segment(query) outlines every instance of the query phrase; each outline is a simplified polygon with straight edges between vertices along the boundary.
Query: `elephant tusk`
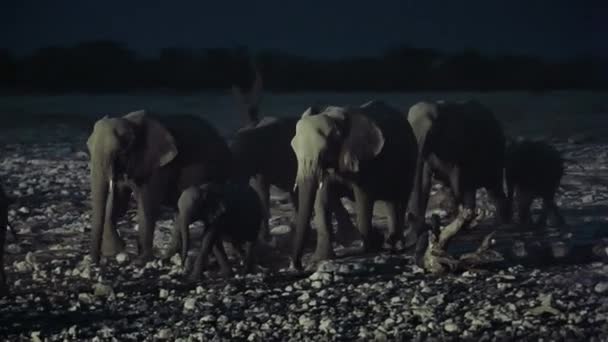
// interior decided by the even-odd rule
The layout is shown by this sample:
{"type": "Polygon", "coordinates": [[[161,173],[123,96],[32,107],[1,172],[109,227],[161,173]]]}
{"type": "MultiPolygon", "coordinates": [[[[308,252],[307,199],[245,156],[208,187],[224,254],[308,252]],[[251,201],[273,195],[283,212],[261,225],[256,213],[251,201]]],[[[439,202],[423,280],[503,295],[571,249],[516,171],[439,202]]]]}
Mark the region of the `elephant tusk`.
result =
{"type": "Polygon", "coordinates": [[[293,192],[296,192],[298,186],[297,183],[298,182],[294,183],[293,190],[293,192]]]}
{"type": "Polygon", "coordinates": [[[321,189],[323,187],[324,183],[325,182],[321,181],[319,183],[318,189],[321,189]]]}

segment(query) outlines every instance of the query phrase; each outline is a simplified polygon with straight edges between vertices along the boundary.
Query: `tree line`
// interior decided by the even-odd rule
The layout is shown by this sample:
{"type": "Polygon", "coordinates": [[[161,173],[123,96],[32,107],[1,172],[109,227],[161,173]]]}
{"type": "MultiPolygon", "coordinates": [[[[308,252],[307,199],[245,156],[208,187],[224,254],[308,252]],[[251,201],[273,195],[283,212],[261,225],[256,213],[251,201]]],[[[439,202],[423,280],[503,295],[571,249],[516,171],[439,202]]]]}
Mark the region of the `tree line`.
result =
{"type": "Polygon", "coordinates": [[[0,88],[5,92],[29,93],[34,92],[73,92],[176,91],[224,90],[235,84],[245,88],[250,84],[254,76],[252,60],[263,76],[265,89],[273,91],[407,91],[456,90],[492,91],[497,90],[523,90],[538,91],[562,89],[606,89],[608,76],[605,60],[590,57],[578,58],[563,62],[551,62],[538,57],[519,55],[488,55],[472,49],[450,54],[436,50],[403,46],[392,48],[375,57],[354,57],[335,59],[299,56],[278,51],[261,51],[254,54],[244,47],[201,49],[177,48],[162,48],[156,56],[141,56],[122,43],[113,41],[90,41],[71,46],[44,47],[24,56],[17,56],[6,49],[0,49],[0,88]]]}

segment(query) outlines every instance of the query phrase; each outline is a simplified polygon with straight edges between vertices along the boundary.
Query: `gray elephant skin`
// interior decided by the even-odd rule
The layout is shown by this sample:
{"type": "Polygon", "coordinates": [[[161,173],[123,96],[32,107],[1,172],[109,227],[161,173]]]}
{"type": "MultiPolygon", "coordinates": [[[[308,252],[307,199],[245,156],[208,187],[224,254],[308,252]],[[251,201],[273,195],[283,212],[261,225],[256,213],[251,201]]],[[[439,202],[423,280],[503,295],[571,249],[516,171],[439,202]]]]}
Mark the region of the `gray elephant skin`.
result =
{"type": "Polygon", "coordinates": [[[402,233],[405,208],[411,191],[417,156],[416,140],[410,126],[402,113],[377,100],[358,107],[328,107],[321,111],[309,108],[298,122],[291,144],[298,161],[296,179],[299,207],[292,259],[292,267],[302,269],[301,258],[314,203],[317,243],[313,261],[319,261],[334,257],[329,219],[327,213],[329,194],[334,193],[354,199],[357,219],[357,226],[362,238],[364,252],[377,249],[382,242],[371,228],[374,201],[385,201],[390,231],[386,240],[391,243],[399,239],[402,233]]]}
{"type": "Polygon", "coordinates": [[[564,161],[560,153],[552,146],[547,143],[540,141],[523,140],[510,143],[506,150],[505,175],[507,187],[507,196],[512,209],[515,200],[518,215],[516,221],[525,224],[533,224],[530,212],[532,201],[536,198],[542,198],[541,214],[536,223],[540,225],[548,224],[552,226],[558,226],[564,223],[555,200],[555,195],[560,185],[561,179],[564,173],[564,161]]]}
{"type": "Polygon", "coordinates": [[[6,281],[6,276],[4,270],[4,252],[5,248],[6,234],[8,227],[8,208],[12,201],[11,199],[7,197],[2,187],[0,185],[0,298],[9,293],[8,292],[8,287],[6,281]]]}
{"type": "Polygon", "coordinates": [[[178,215],[175,228],[181,232],[182,242],[181,258],[186,261],[189,245],[189,227],[192,222],[202,220],[205,226],[202,238],[202,244],[190,276],[191,281],[200,279],[210,251],[212,250],[220,267],[220,275],[229,276],[232,272],[223,246],[222,239],[231,242],[237,251],[242,252],[242,247],[245,247],[244,261],[245,265],[245,272],[251,272],[253,265],[253,252],[264,217],[261,203],[258,195],[247,182],[231,182],[223,184],[208,184],[190,187],[183,192],[178,201],[178,215]]]}
{"type": "MultiPolygon", "coordinates": [[[[224,182],[230,172],[231,162],[230,151],[225,141],[213,127],[201,118],[186,115],[156,116],[141,110],[119,117],[105,117],[96,122],[87,143],[90,154],[90,169],[92,209],[92,224],[90,254],[94,263],[100,260],[100,251],[105,256],[111,256],[125,249],[124,241],[117,235],[116,225],[117,219],[126,212],[129,200],[133,194],[137,203],[137,213],[139,229],[138,250],[139,257],[135,262],[140,264],[153,258],[153,234],[161,203],[175,208],[179,194],[189,186],[212,181],[224,182]]],[[[177,250],[180,246],[172,246],[172,250],[177,250]]],[[[173,241],[180,241],[178,237],[174,237],[173,241]]]]}
{"type": "MultiPolygon", "coordinates": [[[[238,131],[230,146],[233,155],[235,175],[236,179],[253,179],[252,185],[260,197],[264,210],[265,218],[264,223],[260,231],[264,241],[269,239],[268,221],[270,217],[270,186],[272,185],[285,192],[289,192],[297,216],[297,200],[293,191],[297,169],[297,160],[290,144],[295,132],[296,124],[300,118],[279,118],[265,117],[261,121],[250,119],[249,124],[238,131]]],[[[335,215],[341,235],[346,235],[354,230],[350,216],[338,197],[334,196],[331,199],[331,210],[335,215]]]]}
{"type": "Polygon", "coordinates": [[[410,107],[407,117],[416,136],[419,150],[419,157],[416,167],[415,183],[409,205],[409,212],[413,214],[414,220],[408,233],[408,246],[416,242],[424,226],[424,220],[429,197],[432,176],[449,185],[457,203],[465,208],[475,209],[476,189],[485,187],[497,208],[499,221],[508,221],[508,206],[503,186],[505,139],[502,126],[490,110],[476,101],[456,102],[420,102],[410,107]]]}

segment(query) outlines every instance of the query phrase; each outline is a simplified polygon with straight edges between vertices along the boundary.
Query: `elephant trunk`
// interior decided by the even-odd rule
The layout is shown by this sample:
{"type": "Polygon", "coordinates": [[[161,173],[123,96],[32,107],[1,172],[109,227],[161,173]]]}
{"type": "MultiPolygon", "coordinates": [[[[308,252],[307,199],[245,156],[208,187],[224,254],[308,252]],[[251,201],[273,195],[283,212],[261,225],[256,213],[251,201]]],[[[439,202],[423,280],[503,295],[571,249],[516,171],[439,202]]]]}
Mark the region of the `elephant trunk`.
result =
{"type": "MultiPolygon", "coordinates": [[[[92,212],[91,243],[90,254],[93,262],[98,262],[100,257],[100,252],[102,245],[102,236],[108,209],[112,210],[113,203],[108,203],[108,196],[112,195],[110,192],[110,173],[105,169],[99,169],[95,167],[91,167],[91,190],[92,212]]],[[[96,165],[94,162],[92,165],[96,165]]]]}
{"type": "Polygon", "coordinates": [[[296,179],[296,185],[298,193],[298,205],[295,236],[292,262],[294,267],[298,269],[302,269],[301,260],[305,243],[308,234],[310,223],[310,219],[312,215],[319,179],[318,173],[316,171],[315,173],[316,167],[311,167],[314,165],[308,165],[309,167],[304,168],[301,162],[298,166],[298,171],[296,179]]]}

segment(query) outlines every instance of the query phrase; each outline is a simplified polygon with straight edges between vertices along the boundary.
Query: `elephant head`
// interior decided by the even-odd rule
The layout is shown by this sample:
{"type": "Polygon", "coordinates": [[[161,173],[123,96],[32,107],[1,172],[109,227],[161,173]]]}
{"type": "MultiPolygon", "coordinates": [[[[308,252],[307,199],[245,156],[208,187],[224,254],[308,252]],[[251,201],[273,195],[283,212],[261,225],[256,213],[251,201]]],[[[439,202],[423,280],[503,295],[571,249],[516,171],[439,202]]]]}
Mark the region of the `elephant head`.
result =
{"type": "Polygon", "coordinates": [[[329,106],[319,113],[312,108],[307,109],[297,124],[295,135],[290,143],[298,161],[295,185],[298,190],[298,200],[299,206],[296,224],[295,256],[294,261],[296,267],[299,262],[309,221],[311,216],[316,195],[317,188],[322,186],[324,178],[331,172],[346,176],[358,174],[364,166],[365,162],[377,156],[383,148],[385,140],[380,128],[358,108],[346,108],[329,106]]]}
{"type": "Polygon", "coordinates": [[[96,122],[87,143],[90,155],[92,210],[92,238],[91,255],[94,261],[98,261],[102,240],[100,235],[104,232],[104,245],[108,244],[104,249],[108,248],[114,250],[123,248],[122,244],[115,231],[113,222],[116,182],[127,180],[141,185],[155,170],[168,164],[177,156],[178,152],[174,138],[170,132],[159,122],[141,110],[127,114],[123,117],[105,117],[96,122]]]}

